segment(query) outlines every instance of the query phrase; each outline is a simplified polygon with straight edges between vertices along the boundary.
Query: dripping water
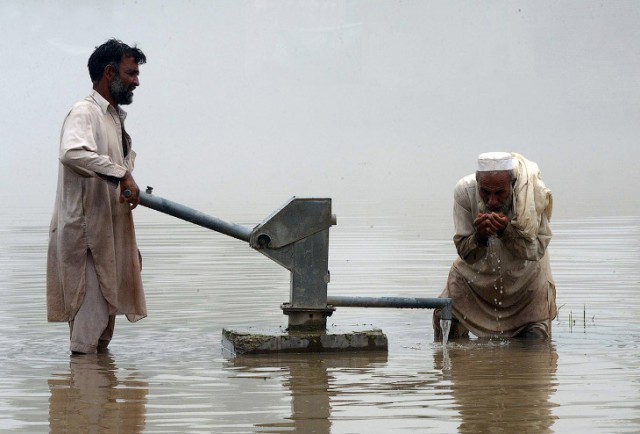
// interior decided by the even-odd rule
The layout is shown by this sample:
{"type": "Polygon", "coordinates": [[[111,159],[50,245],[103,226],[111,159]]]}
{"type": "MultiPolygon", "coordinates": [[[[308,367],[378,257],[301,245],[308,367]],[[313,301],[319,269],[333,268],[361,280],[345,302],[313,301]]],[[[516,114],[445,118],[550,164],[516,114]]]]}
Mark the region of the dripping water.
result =
{"type": "Polygon", "coordinates": [[[449,319],[440,319],[440,325],[442,333],[442,339],[443,347],[446,347],[451,326],[451,320],[449,319]]]}

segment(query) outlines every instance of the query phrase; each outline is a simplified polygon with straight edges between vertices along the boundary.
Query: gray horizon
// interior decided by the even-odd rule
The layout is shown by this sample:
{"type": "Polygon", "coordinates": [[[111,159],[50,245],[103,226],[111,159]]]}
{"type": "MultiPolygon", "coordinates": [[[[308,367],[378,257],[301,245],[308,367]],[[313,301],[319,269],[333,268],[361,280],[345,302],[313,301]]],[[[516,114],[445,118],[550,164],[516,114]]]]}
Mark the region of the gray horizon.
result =
{"type": "Polygon", "coordinates": [[[450,215],[453,187],[459,178],[474,171],[476,155],[488,151],[515,151],[540,164],[544,180],[554,194],[554,215],[567,218],[609,215],[638,215],[640,200],[635,190],[640,134],[640,45],[640,3],[579,1],[495,2],[233,1],[176,3],[167,1],[83,3],[69,0],[56,2],[0,2],[0,24],[6,33],[2,41],[5,104],[0,109],[4,148],[0,162],[3,184],[0,197],[13,221],[34,210],[46,214],[53,205],[57,179],[58,136],[64,117],[73,104],[89,93],[91,85],[85,64],[93,48],[113,36],[144,50],[149,62],[141,67],[140,82],[126,124],[138,156],[134,177],[142,188],[151,184],[159,195],[196,207],[242,208],[254,204],[267,211],[292,196],[333,197],[335,208],[348,212],[363,204],[385,202],[390,208],[418,207],[440,215],[450,215]]]}

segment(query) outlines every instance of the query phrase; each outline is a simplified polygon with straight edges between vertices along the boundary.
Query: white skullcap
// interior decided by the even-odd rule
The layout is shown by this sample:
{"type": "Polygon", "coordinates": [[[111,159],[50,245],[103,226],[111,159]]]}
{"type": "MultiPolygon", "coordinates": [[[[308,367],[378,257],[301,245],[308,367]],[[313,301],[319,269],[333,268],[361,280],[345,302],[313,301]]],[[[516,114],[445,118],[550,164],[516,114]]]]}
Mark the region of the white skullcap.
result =
{"type": "Polygon", "coordinates": [[[487,171],[499,171],[512,170],[514,166],[513,162],[513,158],[511,154],[506,152],[487,152],[479,155],[478,160],[478,166],[477,170],[482,172],[487,171]]]}

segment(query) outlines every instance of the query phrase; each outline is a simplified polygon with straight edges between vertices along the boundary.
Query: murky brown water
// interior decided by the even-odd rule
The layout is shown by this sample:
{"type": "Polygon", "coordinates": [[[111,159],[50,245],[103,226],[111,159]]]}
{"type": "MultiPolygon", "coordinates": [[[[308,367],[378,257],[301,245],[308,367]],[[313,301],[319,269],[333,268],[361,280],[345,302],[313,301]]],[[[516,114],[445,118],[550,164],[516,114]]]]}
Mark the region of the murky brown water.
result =
{"type": "MultiPolygon", "coordinates": [[[[278,306],[288,298],[288,272],[239,241],[144,209],[137,214],[139,244],[143,253],[149,317],[135,325],[119,319],[109,355],[69,357],[67,325],[46,323],[44,284],[47,217],[29,224],[6,219],[0,230],[0,430],[19,432],[134,432],[157,433],[194,432],[296,432],[300,433],[479,432],[640,432],[640,217],[555,220],[551,252],[560,310],[552,342],[477,341],[450,344],[446,352],[432,340],[429,310],[339,309],[328,321],[335,325],[372,324],[385,330],[390,342],[388,354],[289,355],[277,357],[224,357],[220,344],[222,327],[274,326],[287,324],[278,306]]],[[[338,209],[338,226],[332,228],[330,258],[330,295],[435,297],[443,286],[454,252],[449,221],[432,219],[421,210],[390,214],[341,216],[338,209]]],[[[247,215],[237,222],[251,226],[267,215],[247,215]]]]}

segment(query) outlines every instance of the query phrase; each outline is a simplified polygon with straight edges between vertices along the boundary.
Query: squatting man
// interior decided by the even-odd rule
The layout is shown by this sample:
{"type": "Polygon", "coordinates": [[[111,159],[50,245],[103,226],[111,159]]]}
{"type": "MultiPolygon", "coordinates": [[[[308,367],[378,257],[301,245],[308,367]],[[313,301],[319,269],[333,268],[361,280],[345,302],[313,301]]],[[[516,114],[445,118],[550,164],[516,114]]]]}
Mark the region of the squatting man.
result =
{"type": "Polygon", "coordinates": [[[93,90],[88,96],[74,105],[64,121],[60,138],[58,183],[53,215],[50,227],[47,268],[47,308],[48,320],[54,322],[68,322],[70,329],[70,350],[74,353],[87,354],[106,350],[113,335],[116,314],[124,314],[132,323],[146,317],[146,307],[141,276],[142,259],[137,247],[131,210],[139,204],[139,189],[131,174],[136,155],[132,148],[132,141],[124,126],[126,113],[120,106],[132,103],[134,89],[139,85],[139,65],[147,62],[143,51],[112,38],[95,49],[88,61],[88,68],[93,90]],[[124,190],[128,190],[132,193],[125,197],[124,190]]]}
{"type": "MultiPolygon", "coordinates": [[[[454,242],[458,255],[451,268],[444,290],[439,297],[452,298],[453,316],[449,339],[468,337],[470,332],[479,337],[522,337],[547,338],[551,336],[552,320],[556,317],[555,286],[551,272],[547,248],[552,236],[550,225],[552,206],[552,194],[543,182],[537,164],[516,153],[492,152],[479,155],[476,173],[462,178],[455,187],[453,212],[455,229],[454,242]]],[[[441,340],[440,311],[436,310],[433,317],[434,338],[441,340]]]]}

